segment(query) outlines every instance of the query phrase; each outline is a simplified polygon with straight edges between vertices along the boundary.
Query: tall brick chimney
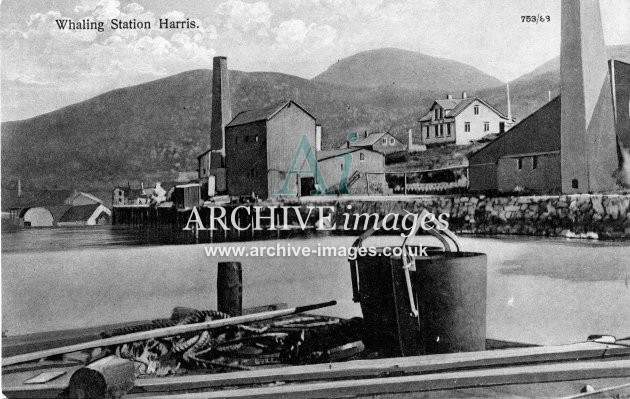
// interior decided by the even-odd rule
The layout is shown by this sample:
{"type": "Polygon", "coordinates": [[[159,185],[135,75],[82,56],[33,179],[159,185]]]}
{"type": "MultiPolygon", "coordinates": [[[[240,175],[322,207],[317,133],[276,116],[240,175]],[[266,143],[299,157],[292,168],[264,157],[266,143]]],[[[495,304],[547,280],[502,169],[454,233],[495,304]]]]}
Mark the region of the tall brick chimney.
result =
{"type": "Polygon", "coordinates": [[[227,58],[223,56],[218,56],[213,59],[212,101],[212,112],[210,142],[210,147],[214,155],[211,160],[213,168],[219,168],[224,167],[225,147],[225,125],[229,123],[232,119],[231,104],[227,62],[227,58]]]}

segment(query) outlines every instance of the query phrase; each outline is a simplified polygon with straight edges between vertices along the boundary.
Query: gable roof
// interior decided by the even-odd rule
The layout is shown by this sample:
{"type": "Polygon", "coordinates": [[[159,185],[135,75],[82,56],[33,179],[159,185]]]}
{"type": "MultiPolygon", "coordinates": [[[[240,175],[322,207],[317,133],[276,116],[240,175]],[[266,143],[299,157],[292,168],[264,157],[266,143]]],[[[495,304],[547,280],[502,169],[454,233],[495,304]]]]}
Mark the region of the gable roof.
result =
{"type": "Polygon", "coordinates": [[[87,221],[102,204],[90,204],[88,205],[84,205],[74,206],[67,210],[59,220],[59,222],[68,222],[83,221],[87,221]]]}
{"type": "Polygon", "coordinates": [[[316,119],[311,113],[295,102],[291,100],[287,101],[284,101],[267,107],[243,111],[237,114],[226,126],[225,128],[247,124],[255,122],[269,120],[284,108],[292,104],[298,107],[303,111],[314,119],[316,119]]]}
{"type": "Polygon", "coordinates": [[[347,148],[328,150],[322,151],[318,151],[316,156],[318,161],[322,161],[336,157],[340,155],[352,153],[360,151],[367,151],[384,156],[385,155],[377,151],[372,150],[368,148],[356,147],[351,148],[347,148]]]}
{"type": "Polygon", "coordinates": [[[469,97],[464,99],[455,99],[435,100],[429,109],[429,111],[422,116],[417,122],[422,122],[431,120],[432,115],[431,111],[434,107],[436,103],[446,111],[444,115],[445,118],[452,118],[457,116],[475,101],[479,101],[503,119],[508,119],[508,117],[486,102],[486,101],[479,97],[469,97]]]}
{"type": "Polygon", "coordinates": [[[558,151],[561,145],[560,122],[561,96],[558,96],[544,105],[506,132],[480,149],[468,156],[469,165],[471,166],[488,163],[496,163],[499,158],[511,155],[558,151]]]}
{"type": "Polygon", "coordinates": [[[362,139],[356,142],[350,143],[350,147],[358,147],[371,146],[375,144],[385,136],[389,136],[393,138],[399,142],[401,141],[397,139],[392,135],[388,132],[378,132],[376,133],[372,133],[368,135],[369,136],[362,139]]]}
{"type": "Polygon", "coordinates": [[[80,196],[83,196],[97,203],[102,203],[103,201],[97,197],[89,193],[83,192],[79,192],[77,195],[72,198],[72,200],[73,200],[80,196]]]}
{"type": "Polygon", "coordinates": [[[208,149],[199,155],[198,154],[197,159],[201,158],[202,157],[211,151],[210,147],[209,149],[208,149]]]}
{"type": "Polygon", "coordinates": [[[316,155],[318,161],[321,161],[339,156],[347,153],[351,153],[362,150],[360,149],[362,148],[347,148],[343,149],[336,149],[330,150],[318,151],[316,155]]]}
{"type": "Polygon", "coordinates": [[[45,208],[50,212],[53,217],[54,222],[56,222],[60,221],[67,211],[73,207],[70,205],[54,205],[52,206],[46,206],[45,208]]]}

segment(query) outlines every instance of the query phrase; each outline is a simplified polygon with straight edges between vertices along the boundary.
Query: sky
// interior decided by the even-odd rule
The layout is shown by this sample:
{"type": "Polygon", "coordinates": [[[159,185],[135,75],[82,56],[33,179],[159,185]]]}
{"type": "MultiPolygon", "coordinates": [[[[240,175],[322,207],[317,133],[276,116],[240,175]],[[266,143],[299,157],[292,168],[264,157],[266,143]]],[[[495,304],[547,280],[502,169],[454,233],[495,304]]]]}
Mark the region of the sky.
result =
{"type": "MultiPolygon", "coordinates": [[[[529,72],[560,53],[560,0],[206,0],[52,0],[3,0],[0,4],[0,76],[1,104],[0,121],[27,118],[65,106],[113,89],[158,79],[191,69],[211,68],[213,55],[227,56],[229,68],[247,71],[270,71],[286,73],[310,79],[338,60],[368,49],[395,47],[467,63],[503,81],[509,81],[529,72]],[[113,19],[153,21],[153,29],[149,30],[61,31],[54,22],[61,18],[107,21],[113,19]],[[196,20],[198,29],[157,30],[157,18],[196,20]],[[523,15],[549,15],[550,22],[534,24],[520,22],[523,15]]],[[[605,40],[608,45],[630,43],[630,0],[600,0],[605,40]]]]}

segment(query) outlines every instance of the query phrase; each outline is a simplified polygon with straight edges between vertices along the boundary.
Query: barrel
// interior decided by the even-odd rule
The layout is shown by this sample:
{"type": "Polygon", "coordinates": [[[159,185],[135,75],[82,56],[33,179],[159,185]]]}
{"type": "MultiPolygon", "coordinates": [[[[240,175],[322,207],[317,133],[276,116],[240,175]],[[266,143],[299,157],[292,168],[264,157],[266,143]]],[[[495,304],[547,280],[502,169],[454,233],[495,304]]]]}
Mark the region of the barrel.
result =
{"type": "Polygon", "coordinates": [[[487,275],[487,258],[485,254],[469,252],[445,252],[416,259],[416,271],[413,275],[413,288],[418,301],[419,326],[424,344],[424,353],[431,354],[486,350],[486,309],[487,275]]]}
{"type": "Polygon", "coordinates": [[[428,256],[415,258],[415,271],[409,271],[413,297],[410,301],[402,258],[384,256],[380,247],[375,256],[359,256],[353,266],[352,275],[355,300],[360,302],[365,326],[363,337],[366,346],[386,356],[403,356],[485,350],[486,328],[486,295],[487,259],[485,254],[468,252],[445,252],[432,248],[427,251],[428,256]],[[416,316],[412,311],[415,306],[419,312],[416,316]]]}

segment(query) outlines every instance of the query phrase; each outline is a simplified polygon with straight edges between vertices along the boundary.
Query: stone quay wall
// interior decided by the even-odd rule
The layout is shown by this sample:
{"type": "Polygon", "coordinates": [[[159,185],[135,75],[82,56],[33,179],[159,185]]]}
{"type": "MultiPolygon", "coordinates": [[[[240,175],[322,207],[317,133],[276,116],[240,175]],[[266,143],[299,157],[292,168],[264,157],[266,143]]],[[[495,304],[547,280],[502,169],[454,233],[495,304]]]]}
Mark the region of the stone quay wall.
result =
{"type": "Polygon", "coordinates": [[[382,216],[388,213],[420,212],[424,209],[435,214],[448,213],[449,228],[456,233],[485,234],[514,234],[544,236],[561,236],[581,238],[617,239],[630,239],[630,194],[581,194],[579,195],[493,197],[464,195],[458,196],[438,196],[397,199],[390,197],[386,200],[364,198],[341,197],[320,201],[337,207],[337,212],[370,213],[377,213],[382,216]],[[352,205],[352,211],[348,211],[347,205],[352,205]]]}

